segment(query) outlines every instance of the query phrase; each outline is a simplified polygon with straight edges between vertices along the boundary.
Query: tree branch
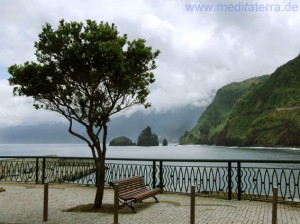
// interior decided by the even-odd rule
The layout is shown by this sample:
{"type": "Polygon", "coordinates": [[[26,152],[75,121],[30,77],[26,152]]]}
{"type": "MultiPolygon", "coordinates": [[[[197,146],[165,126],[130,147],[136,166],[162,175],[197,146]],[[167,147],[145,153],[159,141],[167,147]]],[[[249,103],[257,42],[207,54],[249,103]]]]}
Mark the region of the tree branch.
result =
{"type": "Polygon", "coordinates": [[[69,127],[68,131],[73,135],[78,138],[79,138],[87,143],[90,148],[92,148],[92,145],[88,139],[81,135],[77,133],[72,130],[72,126],[73,122],[72,123],[72,118],[70,118],[69,121],[69,127]]]}

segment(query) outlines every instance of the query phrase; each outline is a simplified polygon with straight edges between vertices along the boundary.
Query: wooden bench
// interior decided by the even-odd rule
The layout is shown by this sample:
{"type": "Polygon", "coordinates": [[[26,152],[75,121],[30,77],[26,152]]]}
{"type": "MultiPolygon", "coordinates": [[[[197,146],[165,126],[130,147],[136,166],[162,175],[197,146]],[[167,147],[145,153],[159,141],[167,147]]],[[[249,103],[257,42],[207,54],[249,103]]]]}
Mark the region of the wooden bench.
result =
{"type": "Polygon", "coordinates": [[[144,178],[139,176],[133,176],[135,177],[130,177],[126,179],[119,180],[111,182],[112,187],[113,186],[118,183],[119,189],[119,200],[121,204],[129,206],[133,211],[134,212],[136,212],[133,206],[133,203],[139,202],[150,197],[153,197],[156,201],[158,204],[158,199],[154,196],[157,194],[161,193],[161,191],[159,188],[153,189],[147,189],[144,182],[144,178]]]}

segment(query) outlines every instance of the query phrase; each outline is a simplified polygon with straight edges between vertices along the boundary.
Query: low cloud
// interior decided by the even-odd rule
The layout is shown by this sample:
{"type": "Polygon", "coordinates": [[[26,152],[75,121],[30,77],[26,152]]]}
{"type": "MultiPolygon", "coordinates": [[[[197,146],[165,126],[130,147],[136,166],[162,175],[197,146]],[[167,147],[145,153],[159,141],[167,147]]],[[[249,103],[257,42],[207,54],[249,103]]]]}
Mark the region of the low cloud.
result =
{"type": "MultiPolygon", "coordinates": [[[[149,100],[153,105],[150,111],[159,113],[190,105],[199,106],[206,106],[211,100],[216,90],[222,86],[234,81],[240,81],[255,76],[272,73],[278,66],[295,57],[300,53],[299,29],[300,25],[300,14],[290,12],[258,12],[254,13],[246,12],[225,13],[203,12],[190,12],[186,10],[186,4],[191,3],[201,4],[203,1],[184,1],[180,0],[158,1],[135,0],[128,2],[96,0],[89,0],[85,1],[73,0],[60,1],[56,0],[46,2],[34,0],[29,2],[12,0],[3,2],[0,11],[1,17],[0,24],[1,28],[0,33],[0,70],[1,74],[0,91],[0,125],[8,125],[27,124],[33,121],[39,123],[61,121],[59,117],[43,111],[35,111],[31,105],[31,99],[25,98],[13,97],[11,88],[6,81],[8,74],[2,71],[14,63],[19,64],[29,60],[35,60],[34,53],[34,44],[43,25],[48,21],[55,27],[60,19],[83,21],[88,18],[99,21],[108,21],[116,24],[120,33],[127,33],[129,39],[144,38],[153,49],[160,49],[161,53],[157,61],[158,68],[154,71],[157,81],[150,88],[149,100]]],[[[281,0],[277,3],[284,4],[281,0]]],[[[141,107],[137,107],[133,110],[137,110],[141,107]]]]}
{"type": "Polygon", "coordinates": [[[32,105],[33,99],[26,97],[13,97],[13,87],[9,86],[8,81],[6,80],[0,80],[0,103],[1,101],[0,110],[0,127],[3,128],[10,126],[26,125],[37,125],[47,123],[64,122],[63,118],[54,113],[42,110],[35,110],[32,105]]]}

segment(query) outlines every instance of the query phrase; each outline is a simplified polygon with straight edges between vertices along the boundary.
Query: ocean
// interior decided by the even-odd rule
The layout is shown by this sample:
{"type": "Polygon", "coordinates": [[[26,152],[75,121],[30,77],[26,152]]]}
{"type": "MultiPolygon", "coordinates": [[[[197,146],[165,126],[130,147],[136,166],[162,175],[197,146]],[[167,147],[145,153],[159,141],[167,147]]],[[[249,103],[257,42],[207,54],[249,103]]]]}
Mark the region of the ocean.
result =
{"type": "MultiPolygon", "coordinates": [[[[260,162],[242,162],[241,165],[243,191],[255,195],[271,195],[271,185],[277,182],[280,189],[280,194],[292,198],[299,198],[299,191],[298,187],[299,181],[299,163],[267,163],[265,160],[296,161],[300,161],[300,148],[267,148],[259,147],[253,148],[223,147],[200,145],[194,145],[186,146],[169,144],[169,146],[145,147],[132,146],[114,147],[107,146],[107,158],[118,158],[117,160],[107,160],[106,165],[110,171],[107,175],[108,181],[124,175],[130,175],[134,172],[139,172],[139,174],[148,178],[148,183],[152,185],[152,161],[130,161],[130,159],[173,160],[194,160],[192,161],[163,161],[163,170],[165,190],[175,192],[189,192],[189,180],[194,180],[198,185],[198,191],[208,190],[215,191],[217,187],[224,189],[227,185],[226,175],[229,164],[225,160],[263,160],[260,162]],[[196,161],[197,159],[202,160],[209,160],[200,162],[196,161]],[[118,160],[120,158],[129,160],[128,161],[118,160]],[[225,161],[212,161],[210,160],[223,160],[225,161]]],[[[49,156],[72,157],[93,157],[87,145],[83,144],[0,144],[0,153],[1,159],[5,159],[5,156],[49,156]]],[[[54,174],[49,176],[50,179],[55,173],[74,171],[74,167],[67,166],[63,168],[52,164],[53,168],[48,168],[47,172],[54,174]]],[[[237,189],[237,172],[238,162],[232,162],[232,190],[237,189]]],[[[94,183],[95,175],[91,174],[74,182],[78,183],[94,183]]],[[[160,163],[156,162],[157,169],[160,169],[160,163]]],[[[157,181],[161,177],[157,176],[157,181]]]]}
{"type": "MultiPolygon", "coordinates": [[[[248,148],[212,146],[202,145],[173,145],[169,144],[169,146],[143,147],[135,146],[121,146],[123,147],[111,146],[107,146],[107,158],[132,158],[155,159],[232,159],[263,160],[300,160],[300,148],[280,148],[250,147],[248,148]]],[[[91,151],[87,145],[83,144],[0,144],[0,156],[53,156],[76,157],[92,157],[91,151]]]]}

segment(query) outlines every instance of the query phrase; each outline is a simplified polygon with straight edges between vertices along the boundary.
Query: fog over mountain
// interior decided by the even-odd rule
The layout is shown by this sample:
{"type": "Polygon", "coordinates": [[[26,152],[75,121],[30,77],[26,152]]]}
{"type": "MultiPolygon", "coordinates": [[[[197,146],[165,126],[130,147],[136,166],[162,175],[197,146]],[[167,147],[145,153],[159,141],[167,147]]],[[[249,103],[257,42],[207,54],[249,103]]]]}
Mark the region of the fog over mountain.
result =
{"type": "MultiPolygon", "coordinates": [[[[153,132],[157,134],[161,143],[163,138],[167,138],[170,143],[178,143],[180,136],[184,134],[184,132],[191,129],[203,111],[203,108],[193,107],[188,107],[186,108],[177,109],[171,112],[159,113],[144,113],[140,111],[135,112],[129,116],[119,116],[112,119],[108,127],[108,144],[111,139],[120,136],[127,136],[135,143],[140,132],[147,126],[150,126],[153,132]]],[[[60,122],[61,123],[55,123],[32,125],[25,125],[11,126],[3,128],[0,128],[0,144],[34,143],[38,143],[42,144],[47,143],[85,143],[68,133],[68,124],[60,122]]],[[[78,127],[77,130],[84,134],[84,130],[78,127]]]]}

